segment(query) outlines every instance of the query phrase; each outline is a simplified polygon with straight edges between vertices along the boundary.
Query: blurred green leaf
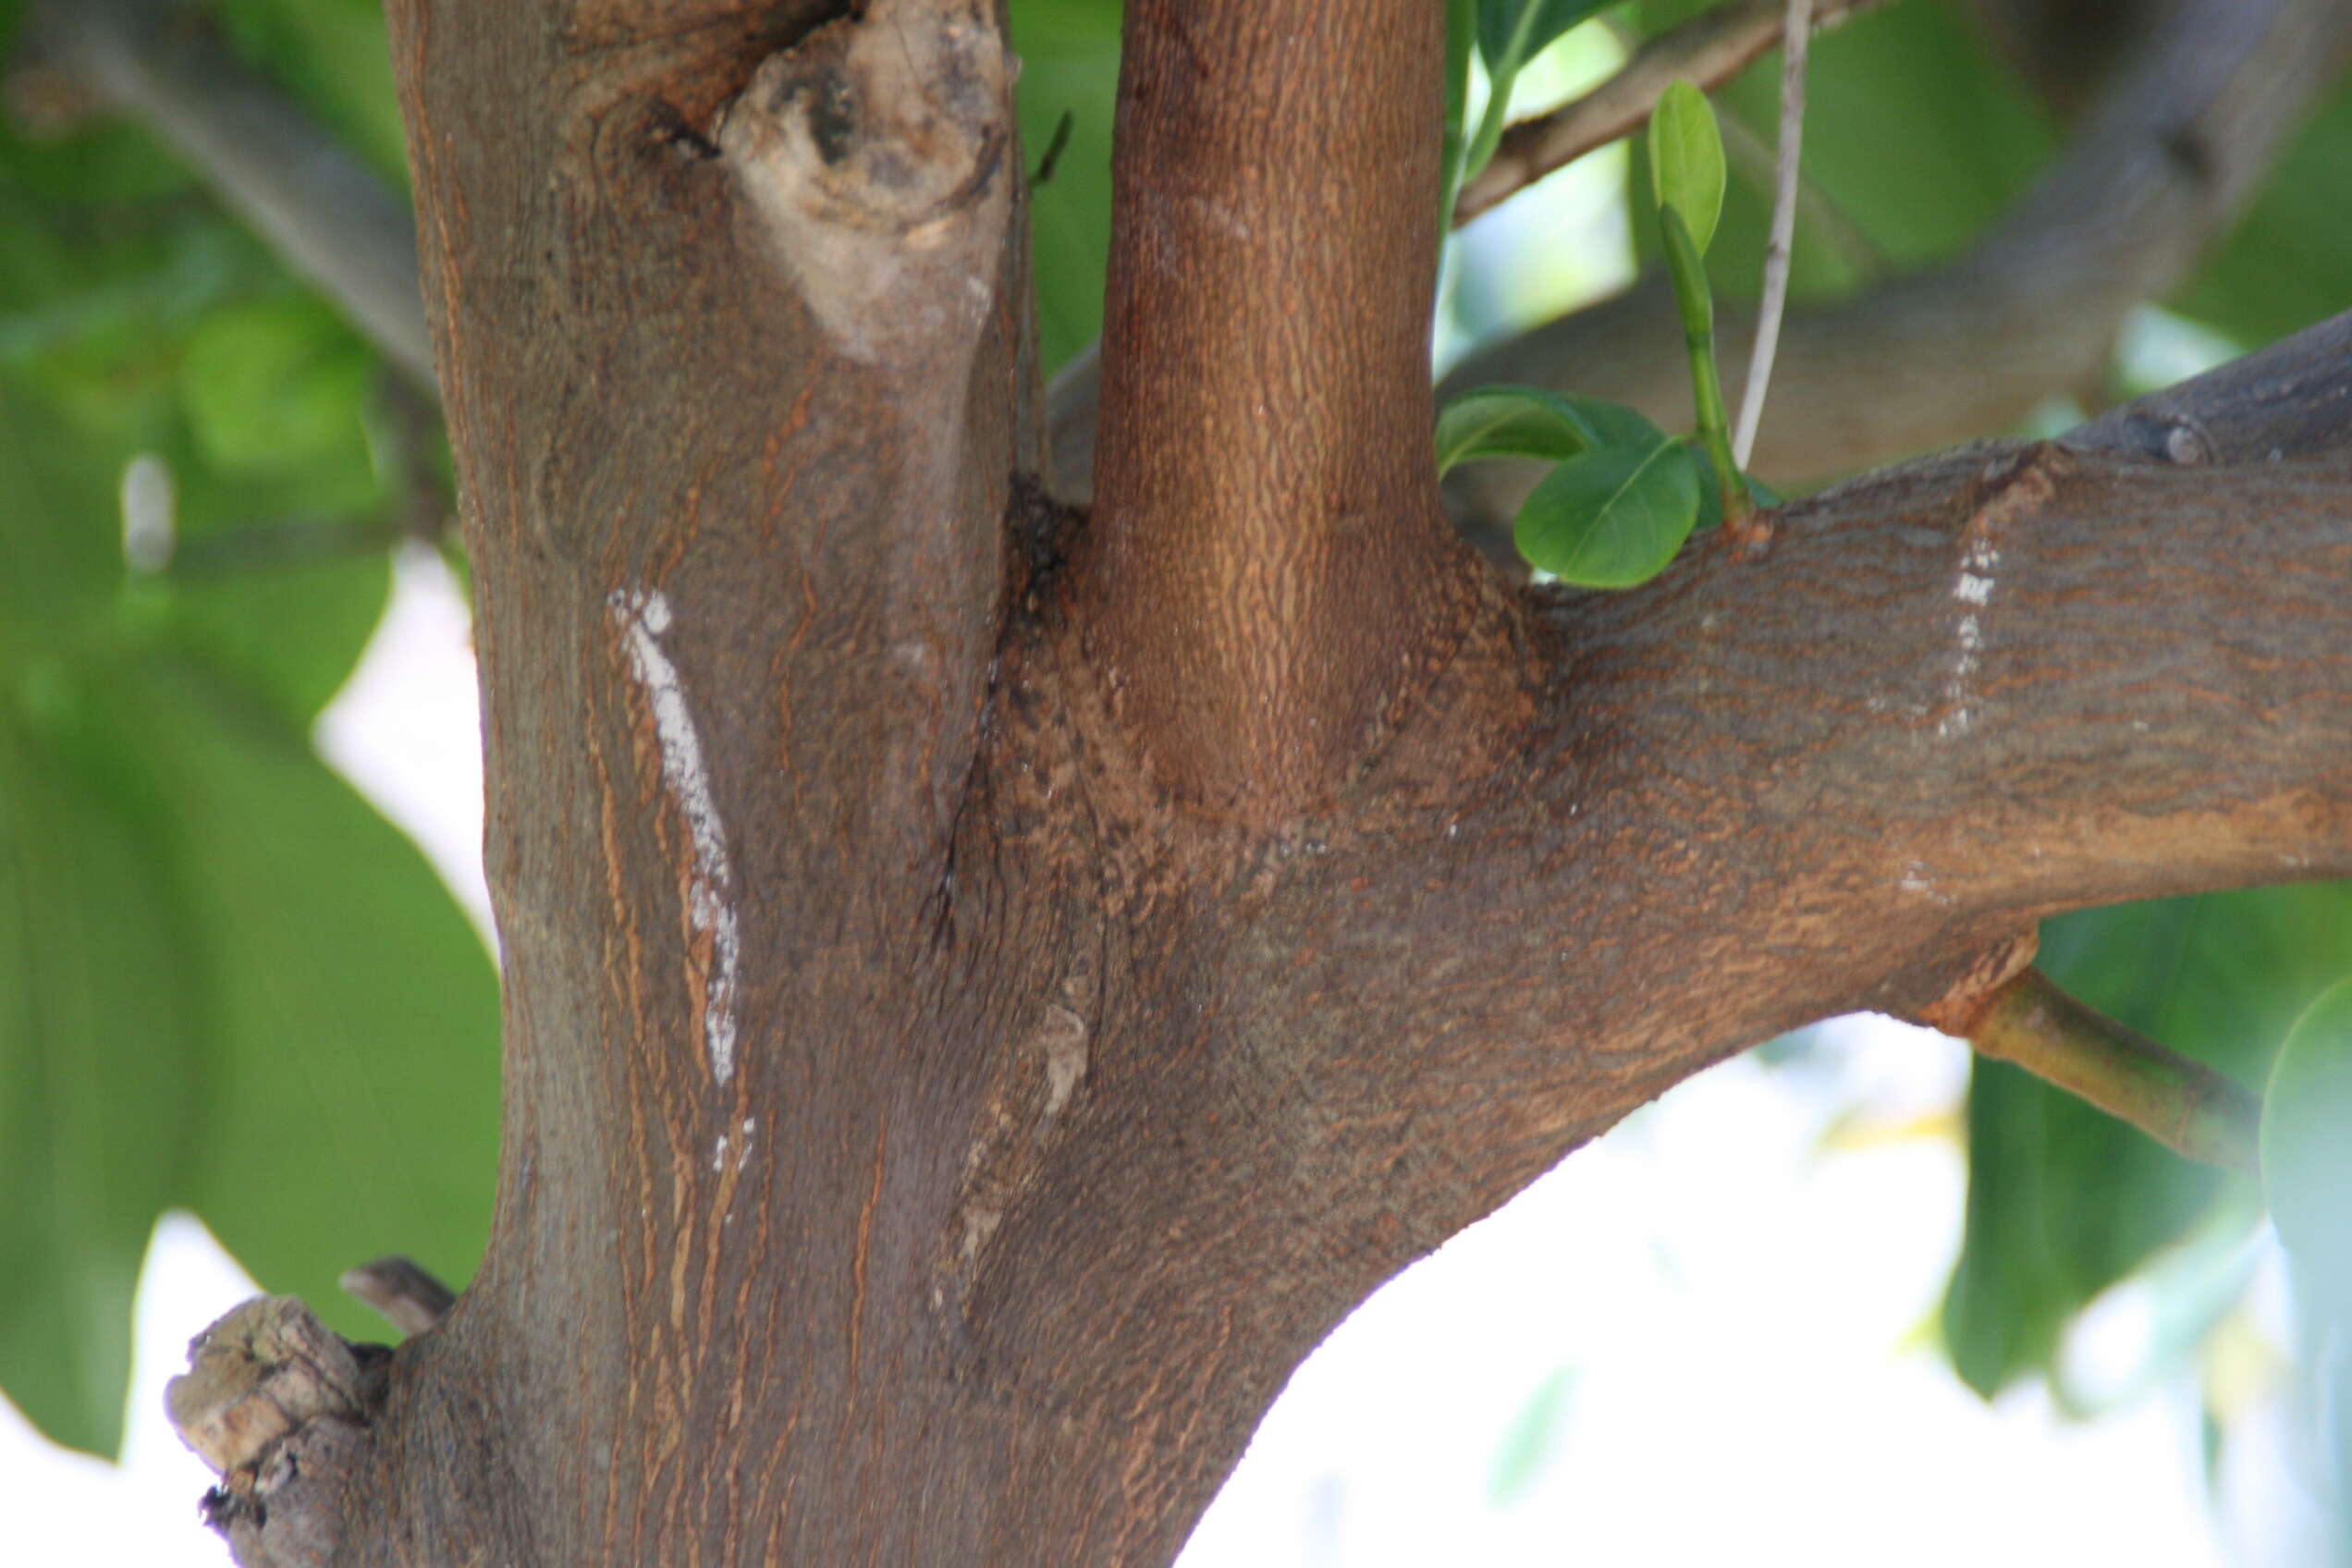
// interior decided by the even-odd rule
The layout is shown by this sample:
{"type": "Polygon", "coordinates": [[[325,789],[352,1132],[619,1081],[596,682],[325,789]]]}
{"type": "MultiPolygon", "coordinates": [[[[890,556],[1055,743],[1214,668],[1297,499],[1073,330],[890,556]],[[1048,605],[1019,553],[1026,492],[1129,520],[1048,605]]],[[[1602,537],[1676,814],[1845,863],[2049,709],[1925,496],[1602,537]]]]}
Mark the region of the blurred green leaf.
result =
{"type": "Polygon", "coordinates": [[[190,340],[180,373],[187,414],[205,456],[222,468],[275,473],[328,460],[366,462],[365,435],[361,411],[373,368],[368,352],[326,306],[313,298],[288,296],[211,313],[190,340]]]}
{"type": "Polygon", "coordinates": [[[1659,207],[1675,209],[1686,226],[1694,250],[1703,257],[1714,234],[1721,210],[1725,182],[1724,153],[1713,110],[1703,93],[1688,80],[1676,80],[1661,93],[1649,122],[1647,138],[1655,198],[1659,207]]]}
{"type": "Polygon", "coordinates": [[[2278,338],[2346,308],[2346,256],[2352,253],[2352,95],[2337,93],[2326,99],[2270,175],[2244,219],[2176,298],[2178,308],[2246,342],[2259,344],[2278,338]]]}
{"type": "Polygon", "coordinates": [[[55,669],[32,702],[21,685],[0,718],[0,1388],[55,1439],[103,1455],[116,1450],[129,1369],[131,1296],[152,1223],[186,1175],[191,1138],[202,1121],[207,1010],[194,949],[198,939],[153,786],[130,738],[113,727],[104,705],[55,669]]]}
{"type": "Polygon", "coordinates": [[[379,0],[219,0],[218,10],[231,43],[250,65],[318,117],[331,133],[398,187],[408,178],[405,135],[399,116],[389,55],[388,37],[379,0]]]}
{"type": "Polygon", "coordinates": [[[2264,1099],[2260,1135],[2260,1160],[2265,1200],[2303,1288],[2339,1318],[2352,1310],[2352,978],[2346,978],[2322,992],[2295,1023],[2274,1061],[2264,1099]]]}
{"type": "Polygon", "coordinates": [[[1615,0],[1479,0],[1477,6],[1477,48],[1489,72],[1513,74],[1571,28],[1605,8],[1615,0]]]}
{"type": "Polygon", "coordinates": [[[1516,1501],[1537,1480],[1559,1452],[1575,1381],[1574,1370],[1563,1366],[1553,1371],[1537,1385],[1511,1424],[1489,1468],[1487,1489],[1489,1505],[1502,1508],[1516,1501]]]}
{"type": "MultiPolygon", "coordinates": [[[[1876,7],[1815,38],[1808,64],[1805,173],[1807,183],[1890,263],[1908,266],[1953,254],[2000,214],[2046,165],[2058,141],[2044,112],[1988,48],[1981,27],[1952,0],[1906,0],[1906,4],[1876,7]]],[[[1766,154],[1733,162],[1721,218],[1707,253],[1709,273],[1725,298],[1752,298],[1758,288],[1770,207],[1770,156],[1766,154]]],[[[1800,206],[1791,287],[1799,300],[1822,298],[1858,284],[1853,256],[1800,206]]],[[[1710,94],[1718,115],[1741,122],[1752,145],[1768,149],[1777,130],[1778,55],[1769,55],[1710,94]]],[[[1644,0],[1643,31],[1648,35],[1709,7],[1707,0],[1644,0]]],[[[1627,190],[1637,203],[1650,200],[1646,139],[1635,138],[1627,190]]],[[[1658,263],[1658,240],[1646,225],[1635,225],[1634,239],[1643,266],[1658,263]]]]}
{"type": "Polygon", "coordinates": [[[1466,173],[1464,164],[1467,103],[1471,61],[1475,52],[1479,0],[1447,0],[1445,111],[1441,157],[1444,173],[1439,207],[1440,233],[1451,228],[1454,198],[1466,173]]]}
{"type": "Polygon", "coordinates": [[[406,1252],[454,1283],[471,1272],[484,1243],[494,1186],[497,1115],[497,986],[488,953],[419,851],[318,760],[300,732],[190,663],[155,660],[127,694],[170,791],[200,929],[237,934],[211,982],[218,1025],[208,1121],[185,1198],[270,1291],[300,1294],[341,1331],[358,1338],[375,1330],[334,1284],[340,1269],[384,1252],[406,1252]]]}
{"type": "MultiPolygon", "coordinates": [[[[2185,1161],[2138,1132],[2003,1064],[1980,1060],[1974,1065],[1968,1109],[1970,1186],[1963,1249],[1942,1311],[1946,1343],[1964,1379],[1988,1396],[2022,1376],[2050,1368],[2063,1330],[2093,1297],[2197,1229],[2234,1183],[2243,1195],[2244,1181],[2185,1161]]],[[[2340,974],[2352,910],[2352,883],[2269,888],[2080,912],[2043,923],[2040,965],[2069,993],[2135,1029],[2248,1083],[2259,1083],[2303,1003],[2340,974]]]]}
{"type": "Polygon", "coordinates": [[[1680,457],[1680,443],[1664,439],[1648,447],[1611,447],[1585,452],[1562,462],[1534,488],[1522,507],[1513,532],[1518,549],[1533,565],[1571,584],[1597,587],[1631,587],[1664,570],[1692,529],[1698,510],[1697,484],[1692,466],[1680,457]]]}
{"type": "Polygon", "coordinates": [[[1048,184],[1033,189],[1030,204],[1040,358],[1050,374],[1099,337],[1109,249],[1110,194],[1109,142],[1116,104],[1120,18],[1119,0],[1014,0],[1011,11],[1012,42],[1023,63],[1015,97],[1023,144],[1033,158],[1047,145],[1063,113],[1072,116],[1070,140],[1048,184]]]}

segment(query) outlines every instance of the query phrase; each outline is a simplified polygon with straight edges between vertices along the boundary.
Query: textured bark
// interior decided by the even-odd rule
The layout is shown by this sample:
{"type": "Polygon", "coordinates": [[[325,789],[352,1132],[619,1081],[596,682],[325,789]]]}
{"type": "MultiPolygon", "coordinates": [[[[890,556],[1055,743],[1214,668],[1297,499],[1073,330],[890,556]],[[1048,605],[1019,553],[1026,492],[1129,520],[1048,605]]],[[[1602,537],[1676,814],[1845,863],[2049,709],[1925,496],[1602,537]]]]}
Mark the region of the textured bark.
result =
{"type": "Polygon", "coordinates": [[[996,20],[956,0],[872,0],[853,21],[802,7],[403,5],[393,7],[441,374],[467,495],[492,799],[487,858],[506,949],[506,1139],[489,1255],[453,1311],[395,1354],[339,1548],[352,1563],[1155,1563],[1170,1560],[1297,1360],[1372,1287],[1677,1079],[1787,1026],[1857,1007],[1924,1008],[2041,913],[2101,900],[2352,871],[2352,435],[2342,332],[2061,446],[1973,448],[1833,490],[1781,514],[1761,554],[1700,541],[1656,584],[1616,596],[1519,590],[1451,539],[1436,507],[1423,338],[1436,199],[1433,8],[1408,0],[1137,6],[1123,103],[1103,504],[1091,521],[1045,500],[996,20]],[[1365,123],[1353,154],[1309,133],[1338,114],[1365,123]]]}

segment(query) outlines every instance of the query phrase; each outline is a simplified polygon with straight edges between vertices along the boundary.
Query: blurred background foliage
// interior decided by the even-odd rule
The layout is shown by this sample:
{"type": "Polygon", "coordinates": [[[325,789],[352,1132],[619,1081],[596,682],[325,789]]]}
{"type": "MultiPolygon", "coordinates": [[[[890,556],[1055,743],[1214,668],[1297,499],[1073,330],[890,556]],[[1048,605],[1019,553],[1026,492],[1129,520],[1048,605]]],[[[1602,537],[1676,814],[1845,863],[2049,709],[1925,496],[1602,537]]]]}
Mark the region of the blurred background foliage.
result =
{"type": "MultiPolygon", "coordinates": [[[[0,120],[0,1390],[59,1441],[106,1453],[118,1437],[131,1292],[151,1228],[166,1205],[192,1208],[270,1290],[301,1294],[355,1338],[378,1332],[334,1287],[337,1270],[383,1252],[405,1252],[462,1283],[485,1238],[496,1147],[497,1005],[492,959],[417,850],[319,760],[310,726],[351,670],[386,602],[390,546],[421,536],[446,551],[448,472],[432,412],[166,149],[118,116],[80,112],[18,58],[0,120]]],[[[1972,1175],[1965,1239],[1941,1325],[1957,1374],[1985,1394],[2040,1376],[2087,1412],[2101,1395],[2066,1386],[2062,1353],[2070,1324],[2120,1280],[2160,1292],[2176,1330],[2152,1340],[2145,1379],[2195,1368],[2205,1331],[2232,1310],[2260,1198],[2003,1067],[1979,1066],[1966,1111],[1972,1175]]],[[[2062,129],[1956,0],[1900,0],[1821,38],[1814,57],[1796,288],[1818,298],[1954,250],[1986,225],[2052,154],[2062,129]]],[[[2352,954],[2352,889],[2308,885],[2076,913],[2045,926],[2043,966],[2087,1001],[2256,1085],[2289,1020],[2352,954]]],[[[1068,118],[1068,142],[1033,202],[1039,316],[1049,369],[1094,339],[1102,306],[1119,19],[1117,0],[1012,0],[1023,134],[1033,160],[1068,118]]],[[[2352,99],[2339,95],[2313,120],[2245,222],[2170,305],[2200,343],[2248,349],[2343,307],[2352,266],[2352,99]]],[[[373,0],[220,0],[207,7],[224,43],[397,187],[406,177],[381,18],[373,0]]],[[[1626,226],[1584,251],[1528,233],[1540,189],[1472,226],[1452,251],[1440,326],[1460,343],[1518,326],[1552,285],[1503,286],[1494,234],[1584,290],[1626,271],[1626,226]]],[[[1628,43],[1700,9],[1696,0],[1614,6],[1521,77],[1514,106],[1538,108],[1622,61],[1628,43]]],[[[1709,265],[1727,297],[1755,293],[1770,168],[1734,150],[1730,197],[1709,265]]],[[[1726,115],[1769,146],[1778,56],[1769,55],[1718,95],[1726,115]]],[[[1544,1381],[1495,1487],[1507,1491],[1550,1430],[1566,1382],[1544,1381]]],[[[1555,178],[1644,181],[1638,150],[1555,178]]],[[[0,58],[16,58],[22,5],[0,6],[0,58]]]]}

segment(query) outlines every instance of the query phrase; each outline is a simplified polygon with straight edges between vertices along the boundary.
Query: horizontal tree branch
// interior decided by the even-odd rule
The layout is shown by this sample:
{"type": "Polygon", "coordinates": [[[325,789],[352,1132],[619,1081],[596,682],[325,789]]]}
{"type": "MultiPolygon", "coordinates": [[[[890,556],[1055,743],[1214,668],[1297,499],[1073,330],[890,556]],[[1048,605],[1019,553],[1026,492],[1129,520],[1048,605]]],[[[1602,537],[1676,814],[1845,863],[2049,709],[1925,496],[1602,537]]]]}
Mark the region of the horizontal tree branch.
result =
{"type": "Polygon", "coordinates": [[[242,214],[291,268],[320,288],[388,360],[420,387],[434,390],[434,369],[421,298],[414,225],[402,197],[281,92],[243,65],[192,7],[167,0],[42,0],[32,17],[37,36],[58,62],[116,109],[145,123],[242,214]]]}
{"type": "MultiPolygon", "coordinates": [[[[1733,0],[1707,10],[1644,43],[1623,67],[1590,92],[1550,112],[1507,128],[1492,159],[1458,194],[1452,221],[1464,224],[1546,175],[1635,130],[1647,121],[1660,93],[1675,80],[1687,80],[1708,91],[1722,84],[1782,40],[1788,16],[1785,0],[1733,0]]],[[[1825,31],[1884,0],[1825,0],[1813,10],[1814,31],[1825,31]]]]}

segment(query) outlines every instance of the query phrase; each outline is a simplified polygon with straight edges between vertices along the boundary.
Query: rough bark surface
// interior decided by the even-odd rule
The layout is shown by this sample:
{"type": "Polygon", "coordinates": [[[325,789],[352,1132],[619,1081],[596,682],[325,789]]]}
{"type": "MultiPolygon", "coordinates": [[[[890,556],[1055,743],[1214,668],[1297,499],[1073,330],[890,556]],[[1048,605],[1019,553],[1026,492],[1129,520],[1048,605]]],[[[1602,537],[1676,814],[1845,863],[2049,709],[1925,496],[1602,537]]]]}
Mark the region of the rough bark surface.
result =
{"type": "Polygon", "coordinates": [[[1091,519],[1045,499],[1000,16],[967,0],[466,6],[394,5],[437,358],[467,497],[491,787],[488,863],[506,950],[506,1146],[490,1252],[456,1308],[394,1354],[339,1547],[349,1563],[1156,1563],[1170,1561],[1294,1364],[1371,1288],[1671,1084],[1784,1027],[1859,1007],[1925,1008],[2042,913],[2099,900],[2352,870],[2352,425],[2343,329],[2061,445],[1975,447],[1843,486],[1782,512],[1759,555],[1701,540],[1658,582],[1615,596],[1515,588],[1449,535],[1431,476],[1424,333],[1436,222],[1436,9],[1416,0],[1135,5],[1122,100],[1101,496],[1091,519]]]}

